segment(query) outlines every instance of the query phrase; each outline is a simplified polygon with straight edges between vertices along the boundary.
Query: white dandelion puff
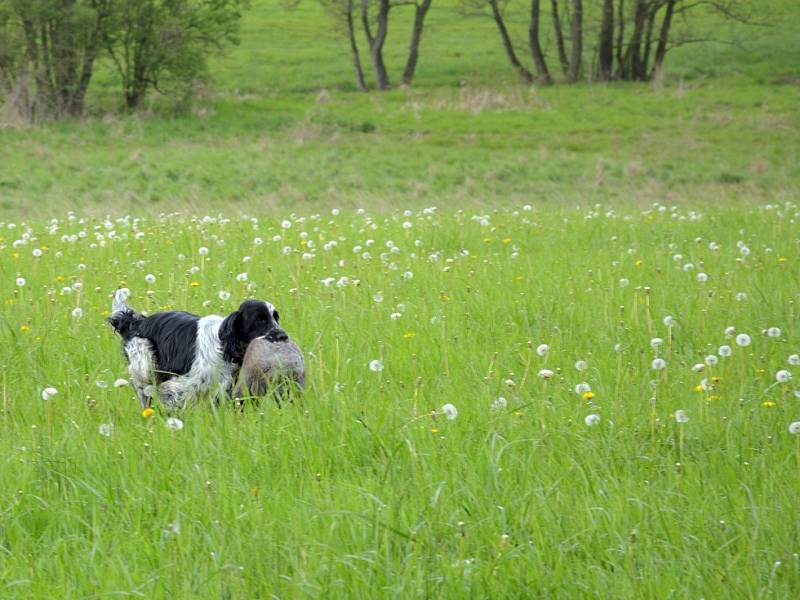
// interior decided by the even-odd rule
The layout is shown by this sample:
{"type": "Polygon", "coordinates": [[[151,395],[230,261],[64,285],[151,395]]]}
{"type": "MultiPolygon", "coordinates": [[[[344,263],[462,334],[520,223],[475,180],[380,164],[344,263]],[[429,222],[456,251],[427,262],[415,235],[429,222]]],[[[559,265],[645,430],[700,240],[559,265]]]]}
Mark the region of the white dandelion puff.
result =
{"type": "Polygon", "coordinates": [[[47,387],[42,390],[41,395],[42,399],[46,401],[50,400],[54,397],[59,393],[57,389],[53,387],[47,387]]]}
{"type": "Polygon", "coordinates": [[[228,292],[224,290],[219,290],[218,295],[219,299],[223,301],[227,301],[230,297],[232,295],[228,292]]]}
{"type": "Polygon", "coordinates": [[[695,372],[700,372],[704,370],[706,365],[703,363],[697,363],[692,367],[692,371],[695,372]]]}
{"type": "Polygon", "coordinates": [[[724,331],[725,336],[728,337],[733,337],[733,334],[734,336],[736,330],[734,326],[728,326],[724,331]]]}
{"type": "Polygon", "coordinates": [[[587,392],[591,391],[591,388],[589,384],[585,382],[584,382],[577,384],[574,389],[575,389],[575,393],[578,395],[582,395],[587,392]]]}
{"type": "Polygon", "coordinates": [[[292,227],[292,223],[288,220],[283,220],[281,224],[281,228],[285,230],[290,228],[292,227]]]}
{"type": "Polygon", "coordinates": [[[710,365],[708,366],[713,366],[718,364],[718,357],[715,355],[709,355],[705,357],[705,364],[710,365]]]}
{"type": "Polygon", "coordinates": [[[200,247],[198,251],[201,256],[203,256],[208,255],[209,251],[208,248],[203,246],[204,247],[200,247]]]}
{"type": "Polygon", "coordinates": [[[670,316],[666,316],[663,320],[664,325],[669,328],[674,326],[675,324],[676,326],[677,321],[674,317],[670,316]]]}
{"type": "Polygon", "coordinates": [[[236,280],[239,282],[244,282],[248,281],[248,274],[247,272],[243,272],[236,275],[236,280]]]}
{"type": "Polygon", "coordinates": [[[741,333],[736,336],[736,344],[741,347],[745,347],[749,346],[751,342],[751,337],[745,333],[741,333]]]}
{"type": "Polygon", "coordinates": [[[383,370],[384,366],[382,361],[378,359],[375,359],[369,362],[369,369],[374,372],[380,372],[383,370]]]}
{"type": "Polygon", "coordinates": [[[781,329],[777,327],[771,327],[767,329],[766,334],[768,337],[777,338],[781,336],[781,329]]]}
{"type": "Polygon", "coordinates": [[[494,412],[505,410],[507,407],[507,399],[501,396],[496,399],[492,402],[491,409],[494,412]]]}
{"type": "Polygon", "coordinates": [[[123,378],[119,378],[114,381],[113,386],[115,388],[125,387],[125,386],[129,385],[129,381],[123,378]]]}
{"type": "Polygon", "coordinates": [[[548,352],[549,348],[550,347],[546,344],[542,343],[536,348],[536,352],[538,356],[543,357],[548,352]]]}
{"type": "Polygon", "coordinates": [[[584,418],[584,422],[587,427],[591,427],[599,424],[601,419],[599,414],[589,414],[584,418]]]}
{"type": "Polygon", "coordinates": [[[650,340],[650,346],[655,349],[662,345],[664,341],[662,338],[655,337],[650,340]]]}
{"type": "Polygon", "coordinates": [[[537,374],[540,378],[545,379],[550,379],[553,375],[554,374],[552,370],[548,369],[541,369],[537,374]]]}
{"type": "Polygon", "coordinates": [[[677,423],[682,424],[687,423],[689,419],[687,412],[682,409],[678,409],[680,410],[676,410],[674,416],[677,423]]]}
{"type": "Polygon", "coordinates": [[[151,284],[155,283],[156,279],[156,277],[152,274],[147,274],[145,277],[145,281],[149,284],[151,284]]]}
{"type": "Polygon", "coordinates": [[[574,366],[577,371],[583,371],[587,369],[588,365],[588,363],[584,360],[577,360],[574,366]]]}
{"type": "Polygon", "coordinates": [[[103,423],[98,426],[98,431],[100,435],[106,437],[110,437],[114,431],[114,427],[113,423],[103,423]]]}
{"type": "Polygon", "coordinates": [[[166,419],[165,423],[168,429],[176,431],[183,429],[184,425],[183,421],[176,417],[170,417],[166,419]]]}
{"type": "Polygon", "coordinates": [[[718,348],[718,354],[722,357],[727,357],[731,356],[732,352],[732,348],[728,345],[723,345],[718,348]]]}
{"type": "Polygon", "coordinates": [[[453,420],[457,418],[458,412],[457,408],[453,404],[447,403],[441,407],[441,412],[445,415],[448,420],[453,420]]]}
{"type": "Polygon", "coordinates": [[[800,355],[796,354],[793,354],[788,357],[787,362],[791,365],[796,366],[800,365],[800,355]]]}
{"type": "Polygon", "coordinates": [[[747,294],[743,292],[737,292],[735,296],[736,301],[741,302],[746,301],[748,298],[747,294]]]}
{"type": "Polygon", "coordinates": [[[792,380],[792,373],[787,370],[783,369],[776,372],[775,376],[777,383],[787,383],[792,380]]]}
{"type": "Polygon", "coordinates": [[[619,287],[623,288],[628,286],[630,283],[629,279],[625,278],[620,278],[618,283],[619,287]]]}
{"type": "Polygon", "coordinates": [[[696,275],[696,280],[701,283],[705,283],[708,279],[708,275],[705,273],[701,272],[696,275]]]}
{"type": "Polygon", "coordinates": [[[80,319],[83,315],[83,310],[79,307],[74,308],[71,312],[72,317],[76,319],[80,319]]]}
{"type": "Polygon", "coordinates": [[[37,258],[41,257],[43,254],[42,250],[38,248],[36,248],[32,251],[32,255],[37,258]]]}
{"type": "Polygon", "coordinates": [[[800,421],[795,421],[791,423],[790,424],[788,428],[791,435],[796,435],[800,434],[800,421]]]}
{"type": "Polygon", "coordinates": [[[24,287],[26,284],[26,279],[23,277],[17,277],[16,280],[16,285],[19,287],[24,287]]]}
{"type": "Polygon", "coordinates": [[[662,370],[666,367],[666,363],[667,364],[665,360],[661,358],[657,358],[652,361],[651,365],[652,369],[658,371],[658,370],[662,370]]]}

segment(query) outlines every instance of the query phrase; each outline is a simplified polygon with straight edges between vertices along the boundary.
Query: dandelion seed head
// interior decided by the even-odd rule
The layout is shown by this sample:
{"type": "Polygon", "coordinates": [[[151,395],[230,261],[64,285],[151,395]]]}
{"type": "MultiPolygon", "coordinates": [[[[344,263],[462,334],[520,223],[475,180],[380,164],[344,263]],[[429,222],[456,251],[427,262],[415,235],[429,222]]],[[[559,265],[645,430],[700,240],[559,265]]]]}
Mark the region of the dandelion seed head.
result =
{"type": "Polygon", "coordinates": [[[727,357],[731,356],[732,352],[732,348],[728,345],[723,345],[718,348],[718,354],[722,357],[727,357]]]}
{"type": "Polygon", "coordinates": [[[369,369],[374,372],[380,372],[383,370],[384,366],[382,361],[378,359],[375,359],[369,362],[369,369]]]}
{"type": "Polygon", "coordinates": [[[183,429],[184,425],[183,421],[176,417],[170,417],[166,419],[165,423],[168,429],[176,431],[183,429]]]}
{"type": "Polygon", "coordinates": [[[599,424],[601,419],[599,414],[590,414],[585,416],[584,422],[587,427],[591,427],[599,424]]]}
{"type": "Polygon", "coordinates": [[[682,424],[687,423],[689,419],[687,412],[682,409],[678,409],[680,410],[676,410],[674,416],[677,423],[682,424]]]}
{"type": "Polygon", "coordinates": [[[751,342],[751,337],[745,333],[741,333],[736,336],[736,344],[741,347],[745,347],[749,346],[751,342]]]}
{"type": "Polygon", "coordinates": [[[795,421],[791,423],[790,424],[788,428],[789,430],[789,434],[796,435],[800,434],[800,421],[795,421]]]}
{"type": "Polygon", "coordinates": [[[98,426],[98,431],[100,435],[106,437],[110,437],[114,431],[114,427],[113,423],[103,423],[98,426]]]}
{"type": "Polygon", "coordinates": [[[663,370],[666,366],[666,361],[661,358],[657,358],[652,361],[651,366],[653,370],[663,370]]]}
{"type": "Polygon", "coordinates": [[[457,418],[458,414],[458,409],[452,404],[448,403],[442,406],[441,411],[445,416],[449,420],[453,420],[457,418]]]}
{"type": "Polygon", "coordinates": [[[54,397],[59,393],[57,389],[53,387],[47,387],[42,390],[41,395],[42,399],[46,401],[50,400],[54,397]]]}
{"type": "Polygon", "coordinates": [[[790,371],[783,369],[776,372],[775,378],[778,383],[787,383],[792,380],[792,375],[790,371]]]}

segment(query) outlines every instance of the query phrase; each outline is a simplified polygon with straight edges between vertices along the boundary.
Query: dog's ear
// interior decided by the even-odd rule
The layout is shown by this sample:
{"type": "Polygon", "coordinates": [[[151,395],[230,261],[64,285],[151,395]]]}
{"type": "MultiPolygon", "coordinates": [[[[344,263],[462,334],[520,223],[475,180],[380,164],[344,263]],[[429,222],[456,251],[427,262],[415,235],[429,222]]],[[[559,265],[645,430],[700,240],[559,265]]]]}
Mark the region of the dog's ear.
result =
{"type": "Polygon", "coordinates": [[[239,311],[235,311],[229,315],[222,321],[219,331],[219,336],[223,351],[224,359],[229,362],[241,362],[241,358],[239,350],[239,342],[237,332],[237,322],[241,316],[239,311]]]}

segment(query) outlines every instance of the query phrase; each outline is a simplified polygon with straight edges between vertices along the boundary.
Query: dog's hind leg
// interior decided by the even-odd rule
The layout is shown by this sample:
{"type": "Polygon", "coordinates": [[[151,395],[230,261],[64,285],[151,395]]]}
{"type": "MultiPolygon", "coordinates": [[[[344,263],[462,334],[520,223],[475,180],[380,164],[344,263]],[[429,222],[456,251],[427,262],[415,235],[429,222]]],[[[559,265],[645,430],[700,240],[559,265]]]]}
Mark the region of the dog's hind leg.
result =
{"type": "Polygon", "coordinates": [[[154,375],[155,359],[153,349],[149,340],[143,338],[135,337],[127,342],[124,349],[129,362],[128,368],[132,384],[143,408],[147,408],[151,403],[154,375]]]}

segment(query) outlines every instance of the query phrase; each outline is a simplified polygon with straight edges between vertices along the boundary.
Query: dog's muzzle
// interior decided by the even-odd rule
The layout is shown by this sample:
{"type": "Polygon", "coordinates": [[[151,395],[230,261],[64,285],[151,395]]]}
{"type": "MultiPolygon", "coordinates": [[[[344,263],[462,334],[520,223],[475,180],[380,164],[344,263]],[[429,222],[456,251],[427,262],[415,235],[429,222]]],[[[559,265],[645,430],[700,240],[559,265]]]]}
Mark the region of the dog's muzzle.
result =
{"type": "Polygon", "coordinates": [[[288,340],[288,336],[286,332],[279,328],[274,328],[266,333],[264,337],[267,341],[272,342],[284,342],[288,340]]]}

